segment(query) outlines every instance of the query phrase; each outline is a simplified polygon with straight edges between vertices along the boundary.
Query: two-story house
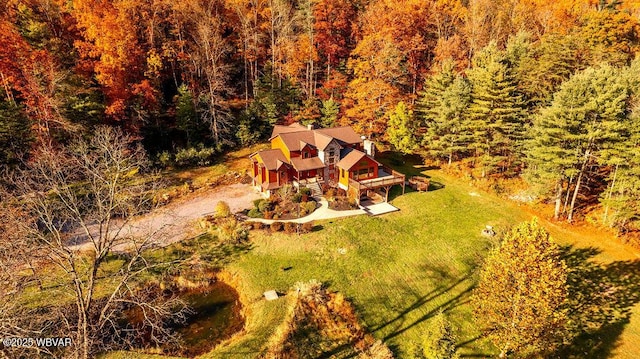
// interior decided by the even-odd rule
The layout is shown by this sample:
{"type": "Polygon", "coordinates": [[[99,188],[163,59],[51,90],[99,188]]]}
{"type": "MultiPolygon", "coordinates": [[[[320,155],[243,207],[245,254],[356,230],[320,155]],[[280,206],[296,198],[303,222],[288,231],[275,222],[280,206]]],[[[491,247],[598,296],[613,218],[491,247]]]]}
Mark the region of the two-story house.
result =
{"type": "Polygon", "coordinates": [[[286,184],[291,184],[295,186],[325,183],[353,192],[353,196],[359,198],[363,191],[376,189],[377,179],[386,178],[385,185],[404,184],[404,175],[385,168],[374,159],[375,147],[372,142],[360,136],[350,127],[340,127],[316,129],[296,123],[288,126],[275,126],[270,138],[271,149],[257,152],[251,155],[253,185],[268,194],[286,184]]]}

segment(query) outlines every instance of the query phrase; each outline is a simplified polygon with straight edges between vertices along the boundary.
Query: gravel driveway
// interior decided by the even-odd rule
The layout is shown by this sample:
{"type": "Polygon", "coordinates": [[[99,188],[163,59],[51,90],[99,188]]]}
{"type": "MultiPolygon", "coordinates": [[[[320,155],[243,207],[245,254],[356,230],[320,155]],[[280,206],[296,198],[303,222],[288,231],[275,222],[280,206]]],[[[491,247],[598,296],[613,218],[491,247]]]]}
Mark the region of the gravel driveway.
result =
{"type": "MultiPolygon", "coordinates": [[[[228,203],[232,212],[244,210],[252,207],[255,199],[262,198],[260,193],[249,185],[245,184],[234,184],[221,186],[205,191],[199,191],[179,199],[165,206],[158,208],[143,216],[123,226],[120,237],[142,238],[152,236],[152,242],[154,246],[166,246],[195,234],[196,230],[194,221],[214,212],[215,205],[220,201],[224,201],[228,203]]],[[[87,241],[85,235],[76,237],[71,242],[78,243],[69,247],[76,250],[88,249],[92,246],[87,241]]],[[[117,251],[128,244],[124,243],[113,249],[117,251]]]]}

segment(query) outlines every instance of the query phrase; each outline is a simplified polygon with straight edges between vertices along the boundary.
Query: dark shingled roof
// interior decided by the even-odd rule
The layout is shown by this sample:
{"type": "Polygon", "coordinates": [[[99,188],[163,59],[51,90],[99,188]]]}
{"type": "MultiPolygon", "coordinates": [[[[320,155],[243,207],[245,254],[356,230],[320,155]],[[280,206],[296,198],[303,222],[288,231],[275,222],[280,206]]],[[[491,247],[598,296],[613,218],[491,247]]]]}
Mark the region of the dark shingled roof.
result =
{"type": "Polygon", "coordinates": [[[269,150],[263,150],[250,156],[253,157],[260,157],[261,161],[264,163],[265,167],[269,170],[277,170],[282,164],[287,162],[286,158],[280,149],[273,149],[269,150]]]}
{"type": "Polygon", "coordinates": [[[298,171],[304,171],[322,168],[326,167],[318,157],[313,157],[304,159],[299,157],[295,157],[291,159],[292,166],[298,171]]]}
{"type": "Polygon", "coordinates": [[[363,158],[367,157],[380,165],[380,163],[376,161],[372,158],[364,153],[358,150],[352,150],[337,163],[336,166],[345,170],[349,170],[363,158]]]}

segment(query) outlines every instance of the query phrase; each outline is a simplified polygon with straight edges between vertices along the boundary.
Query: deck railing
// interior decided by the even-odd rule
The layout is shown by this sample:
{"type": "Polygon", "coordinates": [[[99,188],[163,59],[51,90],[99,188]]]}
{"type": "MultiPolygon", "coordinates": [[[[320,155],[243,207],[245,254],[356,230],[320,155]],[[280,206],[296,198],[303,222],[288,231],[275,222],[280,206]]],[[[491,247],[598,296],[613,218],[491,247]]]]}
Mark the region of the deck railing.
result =
{"type": "Polygon", "coordinates": [[[405,175],[385,167],[383,170],[390,175],[384,177],[357,181],[353,179],[349,179],[349,186],[354,188],[359,191],[372,189],[389,186],[401,184],[405,183],[405,175]]]}

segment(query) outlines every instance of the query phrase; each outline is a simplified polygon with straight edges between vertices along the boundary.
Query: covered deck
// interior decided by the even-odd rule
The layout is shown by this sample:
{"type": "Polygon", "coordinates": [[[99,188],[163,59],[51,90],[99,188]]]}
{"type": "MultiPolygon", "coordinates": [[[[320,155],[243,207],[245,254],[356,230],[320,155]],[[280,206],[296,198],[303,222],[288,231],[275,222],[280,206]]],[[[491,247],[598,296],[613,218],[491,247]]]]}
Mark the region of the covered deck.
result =
{"type": "Polygon", "coordinates": [[[368,191],[373,191],[377,189],[383,189],[384,193],[384,201],[388,203],[388,195],[391,187],[395,185],[401,185],[403,195],[405,192],[405,175],[386,167],[380,166],[378,172],[378,177],[376,178],[364,180],[359,180],[349,179],[349,194],[354,196],[359,206],[360,204],[360,199],[362,195],[368,191]]]}

